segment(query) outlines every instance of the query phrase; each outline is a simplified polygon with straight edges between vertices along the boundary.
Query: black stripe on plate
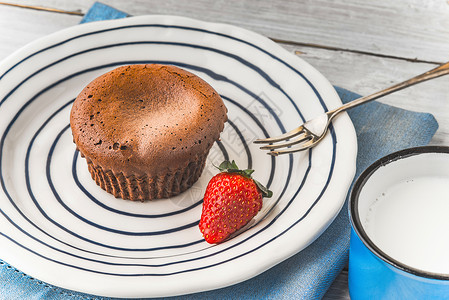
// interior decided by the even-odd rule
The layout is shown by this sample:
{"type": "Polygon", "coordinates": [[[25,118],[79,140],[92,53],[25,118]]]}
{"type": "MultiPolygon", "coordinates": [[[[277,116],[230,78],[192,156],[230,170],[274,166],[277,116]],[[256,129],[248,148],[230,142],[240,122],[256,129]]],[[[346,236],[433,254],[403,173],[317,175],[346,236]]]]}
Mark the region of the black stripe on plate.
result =
{"type": "MultiPolygon", "coordinates": [[[[288,231],[290,228],[296,224],[305,217],[312,208],[318,201],[321,197],[327,187],[327,186],[330,181],[330,180],[332,173],[335,160],[335,146],[336,146],[335,142],[336,136],[335,138],[335,134],[333,131],[331,132],[333,139],[333,145],[334,147],[333,152],[333,156],[332,165],[328,179],[325,187],[322,191],[320,195],[316,200],[314,204],[309,210],[306,215],[299,219],[290,227],[285,230],[284,232],[288,231]]],[[[302,76],[309,84],[314,90],[316,95],[317,95],[320,100],[320,102],[323,106],[325,109],[325,107],[324,103],[319,95],[319,94],[310,82],[303,76],[302,76]]],[[[1,140],[1,144],[0,155],[2,154],[2,149],[4,144],[4,140],[5,134],[1,140]]],[[[3,179],[3,175],[2,177],[2,186],[5,191],[5,185],[3,179]]],[[[279,218],[281,214],[277,215],[272,221],[273,222],[278,218],[279,218]]],[[[19,111],[19,112],[23,111],[24,107],[22,107],[19,111]]],[[[280,234],[272,239],[273,240],[280,236],[280,234]]],[[[181,272],[187,272],[192,270],[185,270],[181,272]]],[[[310,156],[309,159],[309,164],[310,164],[311,158],[310,156]]],[[[246,254],[241,254],[244,255],[250,253],[250,252],[246,252],[246,254]]],[[[311,156],[311,150],[308,155],[311,156]]],[[[266,230],[267,226],[262,230],[266,230]]],[[[251,252],[252,252],[256,250],[254,248],[251,252]]],[[[300,189],[299,188],[296,194],[298,193],[300,189]]],[[[272,241],[271,240],[266,242],[268,243],[272,241]]],[[[260,245],[258,248],[263,246],[264,245],[260,245]]],[[[290,160],[292,160],[292,158],[290,155],[290,160]]],[[[289,206],[290,204],[292,202],[289,202],[289,206]]],[[[0,159],[0,163],[1,165],[1,161],[0,159]]],[[[305,176],[303,180],[305,180],[305,176]]],[[[294,69],[291,67],[290,67],[290,68],[294,69]]],[[[15,117],[14,120],[16,119],[15,117]]],[[[236,258],[231,258],[234,259],[236,258]]],[[[223,263],[225,262],[220,262],[223,263]]],[[[310,169],[310,165],[309,166],[310,169]]]]}

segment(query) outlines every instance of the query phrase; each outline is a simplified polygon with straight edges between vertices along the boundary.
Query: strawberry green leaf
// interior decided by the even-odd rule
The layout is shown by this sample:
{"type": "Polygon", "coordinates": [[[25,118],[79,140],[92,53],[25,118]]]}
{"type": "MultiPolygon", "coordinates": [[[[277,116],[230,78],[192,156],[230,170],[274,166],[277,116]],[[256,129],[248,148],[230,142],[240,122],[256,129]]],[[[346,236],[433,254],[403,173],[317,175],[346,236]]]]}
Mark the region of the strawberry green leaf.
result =
{"type": "Polygon", "coordinates": [[[252,179],[255,183],[261,192],[263,197],[269,198],[272,197],[272,192],[260,183],[252,178],[252,174],[254,173],[254,170],[250,169],[240,170],[233,159],[232,162],[230,162],[226,160],[221,163],[217,168],[222,172],[237,173],[245,177],[252,179]]]}
{"type": "Polygon", "coordinates": [[[217,167],[221,172],[222,170],[222,172],[227,170],[230,166],[232,164],[228,161],[224,161],[217,167]]]}
{"type": "Polygon", "coordinates": [[[247,169],[242,171],[243,175],[249,178],[251,178],[252,173],[254,173],[254,170],[250,169],[247,169]]]}
{"type": "Polygon", "coordinates": [[[259,182],[258,181],[253,179],[254,183],[255,183],[262,193],[262,196],[266,198],[271,198],[273,194],[271,190],[268,189],[259,182]]]}
{"type": "Polygon", "coordinates": [[[239,169],[234,160],[231,162],[227,161],[223,161],[217,168],[221,171],[223,172],[228,171],[239,171],[239,169]]]}
{"type": "Polygon", "coordinates": [[[231,165],[232,166],[228,169],[233,170],[239,170],[239,169],[234,160],[232,160],[231,165]]]}

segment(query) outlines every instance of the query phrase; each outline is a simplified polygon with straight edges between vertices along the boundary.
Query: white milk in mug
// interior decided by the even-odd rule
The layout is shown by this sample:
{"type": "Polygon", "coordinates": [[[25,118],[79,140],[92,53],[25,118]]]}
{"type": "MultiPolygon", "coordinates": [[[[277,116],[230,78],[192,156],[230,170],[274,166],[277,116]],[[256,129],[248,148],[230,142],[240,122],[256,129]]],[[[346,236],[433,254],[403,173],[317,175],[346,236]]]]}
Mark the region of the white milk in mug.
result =
{"type": "Polygon", "coordinates": [[[449,177],[429,176],[412,177],[395,183],[377,196],[374,202],[370,205],[366,216],[363,225],[368,236],[380,249],[393,258],[409,266],[428,272],[449,274],[449,177]]]}
{"type": "Polygon", "coordinates": [[[382,166],[367,180],[359,198],[359,214],[362,225],[367,235],[377,247],[392,258],[410,267],[432,273],[449,274],[449,154],[439,153],[426,153],[398,159],[382,166]]]}

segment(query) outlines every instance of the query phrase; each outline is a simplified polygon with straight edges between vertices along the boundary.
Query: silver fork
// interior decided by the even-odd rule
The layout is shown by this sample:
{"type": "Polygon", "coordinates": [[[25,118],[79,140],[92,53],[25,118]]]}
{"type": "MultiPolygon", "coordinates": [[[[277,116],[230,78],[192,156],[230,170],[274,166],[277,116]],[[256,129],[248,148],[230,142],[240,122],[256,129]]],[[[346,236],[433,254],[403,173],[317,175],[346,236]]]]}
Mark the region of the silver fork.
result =
{"type": "Polygon", "coordinates": [[[312,119],[291,131],[276,137],[255,140],[254,143],[261,144],[270,144],[259,148],[263,150],[271,150],[267,153],[274,156],[282,154],[292,153],[309,149],[317,145],[325,136],[333,119],[340,113],[349,109],[371,101],[413,85],[448,74],[449,74],[449,62],[417,76],[370,95],[362,97],[347,103],[337,108],[312,119]],[[291,148],[294,145],[298,145],[297,147],[291,148]]]}

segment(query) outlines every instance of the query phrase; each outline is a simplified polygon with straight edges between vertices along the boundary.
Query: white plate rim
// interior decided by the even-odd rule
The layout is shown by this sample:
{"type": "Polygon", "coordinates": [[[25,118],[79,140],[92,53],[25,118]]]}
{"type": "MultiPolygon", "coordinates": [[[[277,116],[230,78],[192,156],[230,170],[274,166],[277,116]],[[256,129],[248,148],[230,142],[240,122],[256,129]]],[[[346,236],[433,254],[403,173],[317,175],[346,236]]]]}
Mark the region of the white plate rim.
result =
{"type": "MultiPolygon", "coordinates": [[[[304,68],[308,68],[310,72],[315,73],[317,77],[312,79],[320,81],[329,86],[327,93],[333,94],[332,97],[338,97],[335,91],[327,80],[312,67],[297,57],[295,57],[273,42],[255,33],[230,25],[214,23],[209,23],[182,17],[166,16],[140,16],[119,20],[107,21],[85,24],[64,30],[38,40],[28,45],[11,55],[0,64],[0,74],[3,74],[5,69],[9,68],[12,62],[17,61],[18,58],[26,56],[37,49],[44,49],[46,45],[59,41],[63,37],[99,29],[119,25],[130,25],[143,22],[160,22],[169,24],[178,22],[188,24],[193,24],[197,26],[207,28],[207,30],[222,32],[229,32],[243,36],[248,36],[262,43],[271,50],[281,52],[286,56],[290,56],[290,59],[300,61],[304,68]]],[[[341,184],[340,194],[340,198],[336,205],[329,213],[331,216],[324,222],[318,222],[316,233],[309,240],[307,245],[319,236],[335,217],[342,206],[348,189],[355,171],[356,140],[354,130],[347,116],[343,117],[336,124],[334,128],[345,127],[349,126],[347,139],[352,140],[352,146],[345,150],[349,152],[347,155],[353,157],[352,166],[346,166],[349,170],[349,174],[341,184]]],[[[205,287],[203,290],[225,286],[250,278],[296,253],[296,251],[286,251],[290,253],[282,253],[272,262],[266,265],[262,265],[251,275],[242,276],[236,280],[228,280],[227,282],[205,287]]],[[[11,258],[14,262],[12,264],[29,274],[38,278],[42,277],[39,273],[25,265],[21,265],[16,259],[11,258]]],[[[76,285],[65,285],[51,279],[46,282],[71,289],[80,290],[76,285]]],[[[96,290],[86,290],[85,292],[96,294],[96,290]]],[[[192,291],[177,292],[174,294],[181,294],[192,291]]],[[[302,245],[301,249],[305,247],[306,245],[302,245]]],[[[127,295],[118,295],[121,296],[129,296],[127,295]]]]}

